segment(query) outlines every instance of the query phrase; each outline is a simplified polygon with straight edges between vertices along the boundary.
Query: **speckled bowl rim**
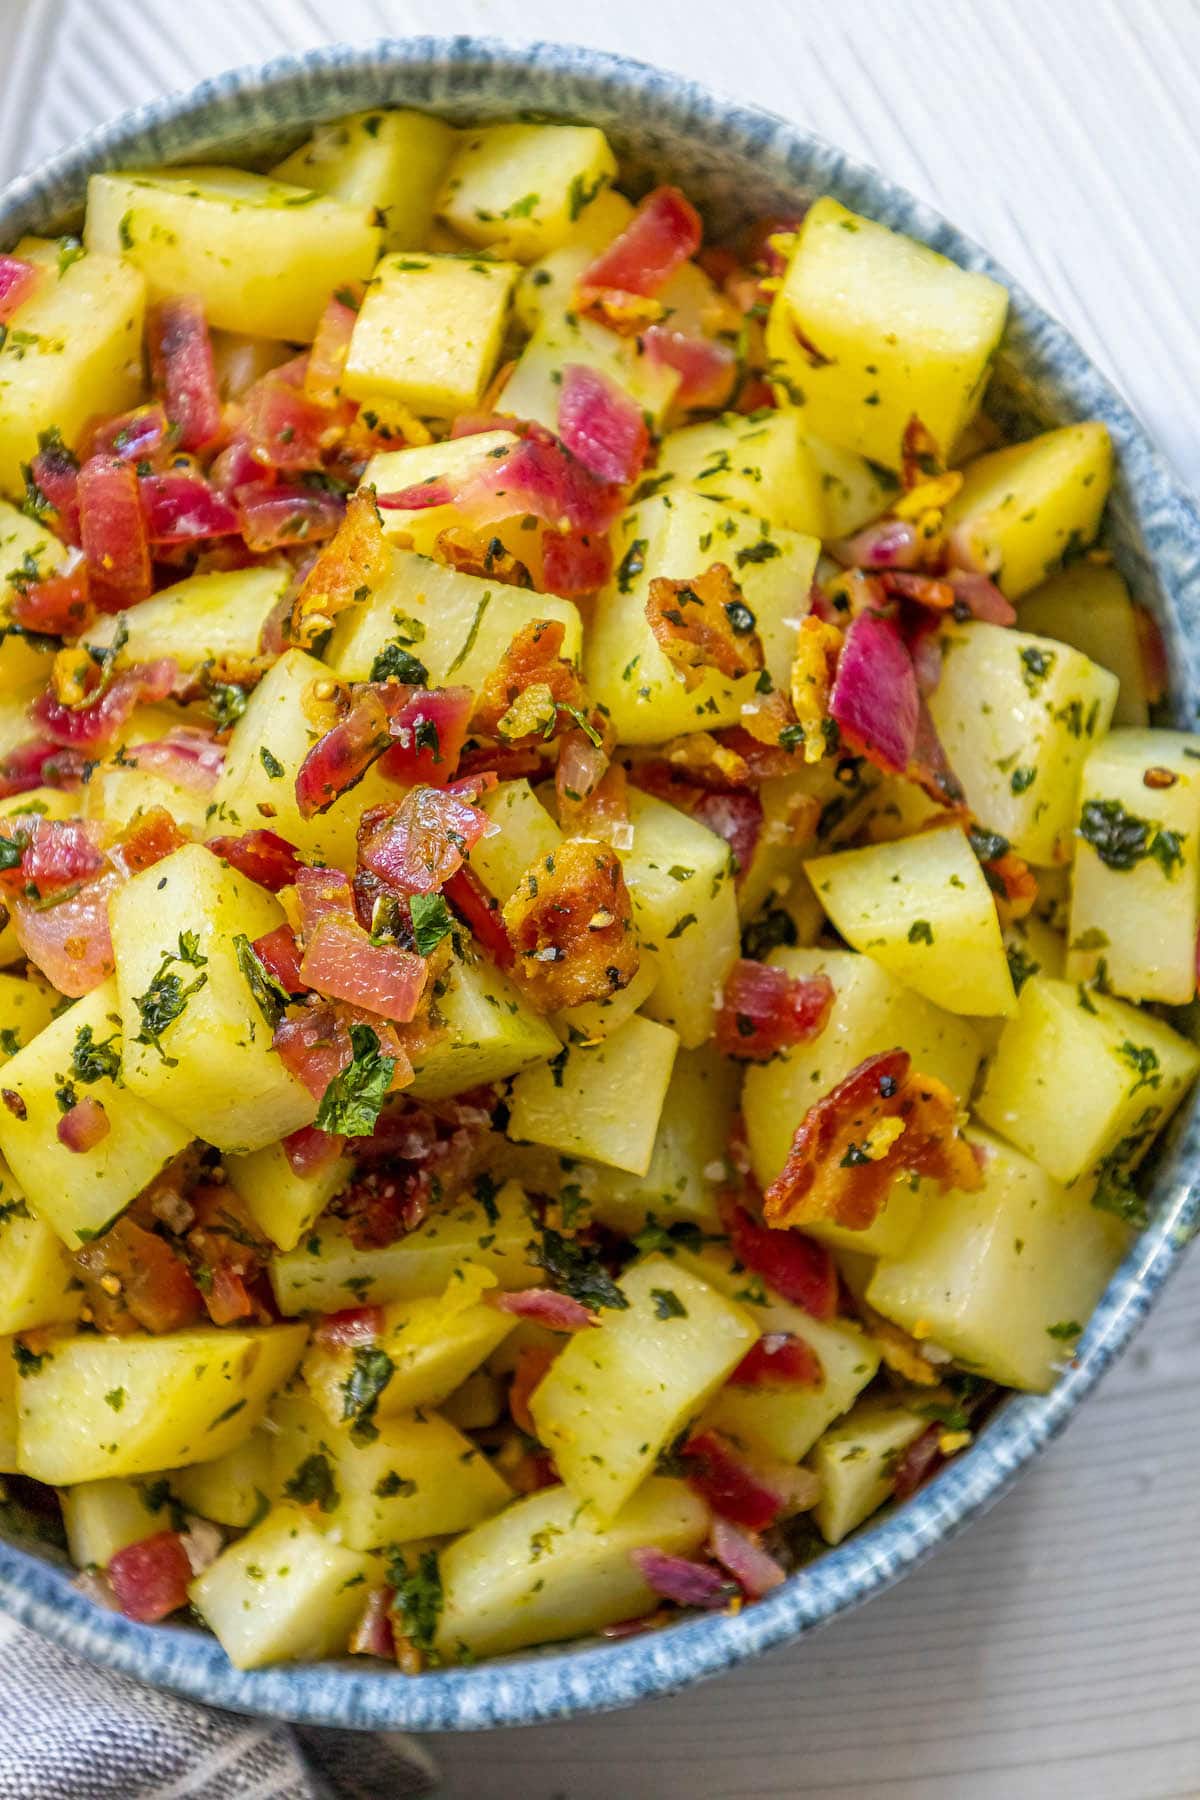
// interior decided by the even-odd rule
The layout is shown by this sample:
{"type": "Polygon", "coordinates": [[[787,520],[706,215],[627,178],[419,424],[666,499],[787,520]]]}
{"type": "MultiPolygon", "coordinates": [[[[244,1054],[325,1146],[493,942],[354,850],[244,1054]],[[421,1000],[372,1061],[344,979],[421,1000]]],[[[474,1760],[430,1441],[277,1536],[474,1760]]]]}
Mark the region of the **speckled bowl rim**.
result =
{"type": "MultiPolygon", "coordinates": [[[[1200,1128],[1194,1107],[1177,1125],[1149,1192],[1152,1220],[1102,1297],[1072,1362],[1049,1395],[1010,1400],[975,1444],[908,1503],[807,1567],[763,1601],[735,1616],[707,1615],[628,1641],[554,1648],[525,1657],[407,1677],[361,1664],[330,1663],[238,1672],[213,1638],[176,1628],[145,1628],[99,1609],[71,1587],[69,1573],[9,1544],[0,1544],[0,1606],[28,1626],[99,1664],[213,1705],[310,1724],[433,1731],[534,1723],[610,1708],[673,1691],[801,1636],[887,1588],[994,1503],[1022,1469],[1056,1436],[1145,1319],[1200,1220],[1200,1128]]],[[[1059,413],[1104,418],[1116,443],[1126,511],[1157,598],[1172,668],[1172,709],[1178,722],[1194,719],[1197,683],[1188,650],[1200,640],[1200,516],[1122,400],[1074,342],[980,248],[899,187],[795,125],[642,63],[590,49],[544,42],[523,46],[477,37],[415,37],[352,47],[336,45],[233,72],[117,117],[10,185],[0,197],[0,242],[65,212],[86,171],[125,160],[178,160],[274,123],[299,125],[368,105],[407,102],[431,109],[530,105],[559,116],[653,118],[705,151],[753,158],[785,187],[809,179],[931,244],[966,266],[992,272],[1012,293],[1017,361],[1054,387],[1059,413]]]]}

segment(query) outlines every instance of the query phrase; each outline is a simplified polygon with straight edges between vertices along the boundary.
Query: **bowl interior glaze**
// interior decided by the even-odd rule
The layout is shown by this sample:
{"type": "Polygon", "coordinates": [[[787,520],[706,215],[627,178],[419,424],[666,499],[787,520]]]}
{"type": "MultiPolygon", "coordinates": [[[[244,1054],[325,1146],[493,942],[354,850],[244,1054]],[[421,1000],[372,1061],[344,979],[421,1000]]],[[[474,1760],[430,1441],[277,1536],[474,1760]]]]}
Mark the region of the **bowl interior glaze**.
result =
{"type": "MultiPolygon", "coordinates": [[[[0,200],[0,246],[28,231],[67,227],[78,219],[88,174],[98,168],[221,158],[262,165],[295,143],[313,123],[371,106],[418,106],[462,122],[520,116],[591,121],[606,128],[620,156],[625,185],[674,178],[702,204],[710,231],[720,234],[755,216],[790,210],[822,191],[1006,283],[1013,297],[1009,328],[988,406],[1018,431],[1095,416],[1108,423],[1119,467],[1109,512],[1108,541],[1121,568],[1163,630],[1171,673],[1164,721],[1189,726],[1196,718],[1200,636],[1200,516],[1117,394],[1063,329],[1047,317],[977,245],[887,179],[795,125],[643,64],[568,45],[512,46],[478,38],[415,38],[356,48],[335,46],[221,77],[123,116],[11,184],[0,200]]],[[[637,1639],[563,1647],[413,1678],[350,1661],[238,1673],[212,1638],[180,1627],[143,1627],[101,1610],[73,1589],[61,1555],[26,1515],[0,1507],[0,1607],[100,1664],[220,1706],[311,1723],[365,1728],[472,1729],[561,1718],[670,1691],[814,1629],[895,1581],[994,1502],[1021,1469],[1053,1438],[1138,1327],[1183,1253],[1200,1217],[1200,1122],[1195,1101],[1177,1119],[1147,1178],[1152,1222],[1111,1282],[1067,1369],[1049,1396],[1013,1396],[998,1409],[976,1443],[911,1500],[804,1569],[763,1601],[736,1616],[707,1615],[637,1639]]]]}

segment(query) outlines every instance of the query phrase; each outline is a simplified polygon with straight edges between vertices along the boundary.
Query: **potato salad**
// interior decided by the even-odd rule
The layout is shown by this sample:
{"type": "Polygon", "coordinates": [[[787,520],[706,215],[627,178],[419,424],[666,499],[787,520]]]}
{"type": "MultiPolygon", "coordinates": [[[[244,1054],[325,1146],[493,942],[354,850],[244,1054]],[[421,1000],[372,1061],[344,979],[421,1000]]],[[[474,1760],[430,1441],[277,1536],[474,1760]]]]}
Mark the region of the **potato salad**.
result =
{"type": "Polygon", "coordinates": [[[466,130],[414,111],[372,111],[321,127],[276,167],[123,168],[93,175],[78,236],[24,238],[0,259],[0,1478],[7,1520],[34,1507],[96,1601],[139,1621],[203,1624],[239,1667],[360,1653],[413,1673],[585,1635],[619,1636],[755,1601],[969,1446],[1004,1389],[1044,1392],[1070,1363],[1097,1300],[1146,1218],[1139,1166],[1194,1081],[1200,741],[1151,723],[1165,677],[1156,630],[1102,543],[1113,451],[1103,423],[1075,420],[1012,442],[987,407],[1007,292],[827,196],[719,242],[674,185],[627,197],[605,133],[587,125],[504,123],[466,130]]]}

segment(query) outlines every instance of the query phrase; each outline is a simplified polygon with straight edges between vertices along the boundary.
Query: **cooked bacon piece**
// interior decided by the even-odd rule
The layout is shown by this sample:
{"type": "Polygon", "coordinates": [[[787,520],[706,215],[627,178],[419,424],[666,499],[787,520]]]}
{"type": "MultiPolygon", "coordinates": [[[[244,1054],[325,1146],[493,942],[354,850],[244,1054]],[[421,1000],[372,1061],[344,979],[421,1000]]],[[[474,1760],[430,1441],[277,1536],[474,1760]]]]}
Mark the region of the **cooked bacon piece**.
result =
{"type": "Polygon", "coordinates": [[[13,925],[22,950],[60,993],[76,999],[90,992],[114,972],[114,962],[108,918],[108,899],[122,879],[114,868],[99,875],[75,891],[68,887],[48,905],[18,897],[13,903],[13,925]]]}
{"type": "Polygon", "coordinates": [[[326,917],[356,918],[354,891],[348,877],[337,869],[301,865],[296,869],[295,882],[300,932],[306,943],[326,917]]]}
{"type": "Polygon", "coordinates": [[[390,689],[384,684],[363,684],[354,690],[350,706],[338,723],[320,737],[305,756],[295,779],[295,796],[302,817],[309,818],[326,811],[344,793],[357,784],[390,745],[390,707],[404,705],[412,690],[395,685],[390,689]]]}
{"type": "Polygon", "coordinates": [[[762,1277],[769,1288],[821,1321],[832,1318],[837,1310],[837,1271],[829,1249],[800,1233],[782,1233],[758,1222],[741,1205],[727,1208],[725,1222],[733,1253],[744,1266],[762,1277]]]}
{"type": "Polygon", "coordinates": [[[70,545],[79,546],[81,542],[78,489],[80,468],[79,461],[57,433],[47,433],[40,441],[38,451],[31,460],[30,471],[36,492],[54,512],[56,534],[70,545]]]}
{"type": "Polygon", "coordinates": [[[825,1375],[819,1355],[805,1339],[793,1333],[781,1331],[765,1333],[746,1354],[728,1378],[730,1385],[741,1387],[802,1386],[819,1388],[824,1385],[825,1375]]]}
{"type": "Polygon", "coordinates": [[[316,405],[327,409],[335,407],[341,399],[341,384],[352,334],[365,290],[362,282],[348,283],[330,298],[321,316],[308,359],[304,377],[304,394],[316,405]]]}
{"type": "Polygon", "coordinates": [[[353,917],[325,915],[307,939],[301,969],[303,983],[330,999],[342,1000],[403,1024],[416,1015],[428,972],[424,958],[393,944],[375,944],[353,917]]]}
{"type": "Polygon", "coordinates": [[[432,507],[453,504],[456,497],[455,490],[447,477],[429,476],[420,482],[376,496],[376,507],[382,511],[399,510],[403,511],[422,510],[432,507]]]}
{"type": "Polygon", "coordinates": [[[650,1588],[662,1597],[680,1606],[709,1610],[723,1608],[739,1595],[739,1587],[717,1568],[647,1546],[630,1550],[630,1559],[650,1588]]]}
{"type": "Polygon", "coordinates": [[[501,903],[488,893],[468,866],[463,866],[446,881],[443,891],[445,898],[467,925],[477,943],[501,968],[510,969],[514,960],[513,948],[503,922],[501,903]]]}
{"type": "Polygon", "coordinates": [[[905,773],[913,754],[916,742],[920,699],[912,659],[896,624],[870,611],[858,615],[847,628],[828,709],[846,745],[863,754],[888,773],[905,773]]]}
{"type": "Polygon", "coordinates": [[[63,747],[46,738],[27,741],[17,746],[0,760],[0,798],[8,798],[44,785],[59,788],[77,787],[80,783],[86,761],[80,752],[63,747]]]}
{"type": "Polygon", "coordinates": [[[361,1347],[375,1343],[382,1334],[385,1320],[382,1306],[360,1306],[325,1315],[318,1321],[313,1333],[314,1342],[326,1347],[361,1347]]]}
{"type": "Polygon", "coordinates": [[[543,1287],[492,1293],[490,1303],[497,1309],[537,1323],[555,1331],[570,1332],[600,1324],[596,1314],[574,1297],[543,1287]]]}
{"type": "Polygon", "coordinates": [[[270,1247],[257,1228],[241,1199],[229,1185],[201,1184],[189,1196],[196,1217],[186,1240],[197,1282],[213,1324],[228,1324],[255,1316],[260,1310],[250,1290],[268,1264],[270,1247]]]}
{"type": "Polygon", "coordinates": [[[315,998],[300,1011],[282,1020],[273,1035],[273,1046],[287,1070],[306,1086],[313,1098],[320,1102],[331,1080],[350,1064],[353,1054],[347,1026],[332,1004],[318,1002],[315,998]]]}
{"type": "Polygon", "coordinates": [[[473,721],[474,729],[489,736],[501,735],[510,743],[519,743],[525,738],[553,735],[535,722],[525,729],[524,710],[532,693],[545,696],[546,718],[553,707],[584,712],[588,704],[585,690],[575,666],[561,655],[566,629],[560,620],[534,620],[526,624],[512,639],[495,669],[488,675],[477,697],[473,721]]]}
{"type": "Polygon", "coordinates": [[[698,251],[702,238],[702,223],[694,207],[677,188],[662,185],[644,197],[625,230],[590,263],[580,278],[576,295],[577,310],[594,313],[615,329],[634,332],[662,316],[662,305],[644,303],[656,296],[674,273],[698,251]]]}
{"type": "Polygon", "coordinates": [[[236,495],[240,529],[249,551],[261,554],[277,549],[319,543],[334,536],[346,511],[345,502],[335,493],[282,482],[261,481],[237,488],[236,495]]]}
{"type": "Polygon", "coordinates": [[[663,324],[653,324],[641,334],[645,354],[649,365],[674,369],[680,375],[680,382],[674,396],[674,405],[685,409],[724,406],[727,402],[737,373],[737,354],[731,345],[709,338],[691,336],[663,324]]]}
{"type": "Polygon", "coordinates": [[[608,581],[612,567],[612,552],[607,536],[576,531],[558,532],[548,530],[544,533],[542,543],[542,590],[567,599],[593,593],[608,581]]]}
{"type": "Polygon", "coordinates": [[[349,1654],[368,1655],[391,1662],[397,1660],[397,1648],[391,1612],[395,1599],[395,1590],[387,1585],[370,1590],[362,1614],[351,1635],[347,1648],[349,1654]]]}
{"type": "Polygon", "coordinates": [[[56,1129],[57,1138],[70,1153],[83,1154],[97,1147],[111,1132],[111,1124],[102,1104],[92,1096],[86,1094],[59,1119],[56,1129]]]}
{"type": "Polygon", "coordinates": [[[165,456],[179,447],[179,430],[168,417],[162,404],[156,401],[138,407],[124,414],[114,415],[91,422],[84,433],[83,452],[85,458],[98,454],[114,455],[133,463],[148,462],[157,468],[165,456]]]}
{"type": "Polygon", "coordinates": [[[436,892],[460,867],[472,846],[493,829],[489,817],[449,788],[440,789],[421,786],[412,788],[395,807],[374,807],[363,815],[358,832],[358,858],[360,866],[373,872],[390,887],[407,894],[436,892]]]}
{"type": "Polygon", "coordinates": [[[329,410],[309,399],[304,392],[308,358],[304,354],[267,372],[245,393],[240,431],[257,463],[273,472],[296,473],[319,470],[331,425],[329,410]]]}
{"type": "Polygon", "coordinates": [[[446,785],[454,776],[474,707],[473,691],[463,686],[432,690],[421,688],[411,691],[410,697],[389,719],[390,746],[381,759],[380,772],[401,785],[410,785],[422,782],[432,786],[446,785]]]}
{"type": "Polygon", "coordinates": [[[221,431],[221,405],[214,365],[212,345],[203,305],[197,298],[175,296],[161,300],[152,308],[147,321],[147,337],[154,388],[162,397],[167,415],[178,430],[180,448],[193,452],[213,443],[221,431]]]}
{"type": "Polygon", "coordinates": [[[946,1459],[939,1446],[943,1427],[932,1423],[903,1453],[897,1463],[893,1479],[893,1493],[896,1499],[902,1502],[910,1498],[946,1459]]]}
{"type": "Polygon", "coordinates": [[[831,554],[847,569],[856,568],[868,571],[917,569],[921,564],[923,544],[914,521],[889,516],[868,525],[848,539],[842,539],[830,545],[831,554]]]}
{"type": "Polygon", "coordinates": [[[224,835],[208,840],[208,849],[249,879],[275,893],[296,882],[303,866],[296,850],[288,841],[274,832],[264,828],[256,828],[236,836],[224,835]]]}
{"type": "Polygon", "coordinates": [[[454,498],[468,517],[477,512],[481,520],[531,514],[554,530],[572,529],[587,533],[603,533],[608,529],[626,501],[621,486],[600,481],[547,431],[530,425],[505,458],[486,458],[454,498]]]}
{"type": "Polygon", "coordinates": [[[361,1172],[332,1204],[331,1211],[346,1220],[348,1234],[353,1244],[360,1249],[381,1248],[397,1241],[418,1226],[427,1214],[434,1195],[434,1177],[427,1170],[386,1165],[361,1172]]]}
{"type": "Polygon", "coordinates": [[[328,1133],[315,1126],[304,1126],[281,1140],[289,1165],[296,1175],[305,1179],[314,1177],[332,1166],[343,1152],[345,1141],[341,1136],[328,1133]]]}
{"type": "Polygon", "coordinates": [[[758,1599],[781,1584],[788,1578],[782,1565],[763,1548],[757,1537],[731,1522],[718,1516],[714,1520],[706,1548],[709,1554],[735,1578],[747,1598],[758,1599]]]}
{"type": "Polygon", "coordinates": [[[895,1177],[902,1172],[936,1179],[943,1189],[977,1190],[982,1178],[972,1150],[958,1130],[956,1099],[941,1081],[913,1073],[908,1053],[898,1048],[867,1058],[830,1092],[811,1106],[796,1130],[785,1165],[764,1195],[764,1215],[769,1226],[781,1228],[829,1218],[845,1229],[865,1229],[879,1215],[895,1177]]]}
{"type": "Polygon", "coordinates": [[[164,806],[154,806],[137,815],[125,829],[119,844],[109,852],[113,861],[127,877],[153,866],[188,841],[187,835],[177,826],[171,814],[164,806]]]}
{"type": "Polygon", "coordinates": [[[20,895],[35,901],[44,901],[65,889],[76,888],[106,867],[106,858],[99,846],[99,828],[95,823],[75,820],[53,821],[29,815],[16,819],[8,829],[7,842],[24,844],[19,862],[0,874],[0,888],[13,895],[20,895]]]}
{"type": "Polygon", "coordinates": [[[682,675],[686,689],[695,689],[708,669],[734,680],[764,668],[763,653],[753,614],[746,605],[727,565],[717,562],[693,580],[680,580],[658,577],[651,580],[645,611],[652,633],[674,668],[682,675]]]}
{"type": "Polygon", "coordinates": [[[601,371],[589,365],[569,363],[563,367],[557,410],[558,434],[565,447],[601,482],[627,484],[635,480],[645,461],[651,439],[642,412],[633,399],[601,371]]]}
{"type": "Polygon", "coordinates": [[[701,823],[727,843],[736,865],[736,877],[743,878],[748,871],[763,828],[764,817],[762,803],[758,795],[748,789],[723,792],[699,790],[695,802],[686,808],[701,823]]]}
{"type": "Polygon", "coordinates": [[[1009,848],[1001,856],[984,862],[985,876],[996,897],[1002,923],[1007,924],[1027,916],[1037,899],[1038,887],[1036,875],[1025,861],[1009,848]]]}
{"type": "Polygon", "coordinates": [[[9,323],[20,306],[29,299],[41,281],[44,271],[38,266],[15,256],[6,254],[0,256],[0,325],[9,323]]]}
{"type": "Polygon", "coordinates": [[[72,566],[43,580],[16,587],[9,576],[11,592],[8,610],[12,623],[26,631],[57,636],[77,636],[83,633],[92,621],[94,610],[90,601],[88,566],[80,557],[72,566]]]}
{"type": "Polygon", "coordinates": [[[909,600],[942,615],[955,607],[956,593],[951,583],[938,577],[905,570],[884,570],[879,576],[879,583],[884,593],[891,597],[909,600]]]}
{"type": "Polygon", "coordinates": [[[212,733],[191,727],[178,727],[163,738],[138,744],[133,754],[138,767],[159,773],[178,786],[200,795],[210,793],[224,766],[225,750],[212,733]]]}
{"type": "Polygon", "coordinates": [[[946,579],[953,590],[955,617],[966,615],[982,621],[1007,626],[1015,623],[1017,615],[1010,602],[989,576],[974,570],[952,569],[947,572],[946,579]]]}
{"type": "Polygon", "coordinates": [[[81,542],[88,565],[91,597],[102,612],[117,612],[149,596],[153,586],[149,541],[141,501],[139,481],[134,469],[119,458],[101,455],[91,458],[78,472],[79,527],[81,542]]]}
{"type": "Polygon", "coordinates": [[[814,1504],[820,1488],[816,1477],[805,1469],[745,1456],[717,1431],[706,1430],[690,1438],[680,1453],[685,1469],[685,1479],[716,1513],[751,1531],[762,1531],[785,1517],[814,1504]]]}
{"type": "Polygon", "coordinates": [[[267,971],[288,994],[297,994],[303,990],[304,984],[300,972],[301,950],[291,925],[283,924],[253,941],[252,948],[267,971]]]}
{"type": "Polygon", "coordinates": [[[619,859],[609,847],[589,839],[569,838],[526,871],[502,913],[526,990],[544,1011],[553,1011],[589,1000],[606,998],[630,983],[640,964],[640,951],[632,919],[632,904],[619,859]]]}
{"type": "Polygon", "coordinates": [[[832,981],[823,973],[808,977],[792,977],[785,970],[750,960],[739,960],[726,980],[722,1005],[716,1021],[716,1044],[720,1052],[739,1060],[766,1062],[786,1048],[818,1036],[825,1029],[835,995],[832,981]]]}
{"type": "Polygon", "coordinates": [[[173,544],[231,535],[239,532],[239,518],[234,508],[213,490],[201,475],[185,472],[141,475],[139,486],[149,542],[153,545],[173,544]]]}
{"type": "Polygon", "coordinates": [[[906,774],[916,782],[930,798],[945,806],[961,808],[964,796],[961,784],[950,764],[923,695],[919,701],[915,741],[906,774]]]}
{"type": "Polygon", "coordinates": [[[77,1251],[73,1258],[99,1329],[124,1334],[138,1327],[157,1334],[179,1330],[194,1322],[204,1312],[201,1296],[183,1259],[158,1232],[146,1229],[124,1214],[105,1234],[77,1251]]]}
{"type": "Polygon", "coordinates": [[[515,1424],[529,1437],[536,1439],[537,1429],[529,1408],[529,1400],[558,1354],[557,1348],[547,1345],[527,1345],[519,1351],[509,1393],[509,1410],[515,1424]]]}
{"type": "Polygon", "coordinates": [[[938,441],[915,413],[909,419],[902,437],[902,480],[905,491],[913,490],[942,472],[943,466],[938,441]]]}
{"type": "Polygon", "coordinates": [[[153,663],[135,665],[111,678],[81,705],[73,707],[64,705],[48,687],[30,707],[30,717],[50,740],[63,747],[92,752],[106,748],[112,742],[140,704],[164,700],[170,693],[177,676],[176,664],[170,659],[161,659],[153,663]]]}
{"type": "Polygon", "coordinates": [[[434,553],[435,559],[460,572],[477,576],[522,589],[531,589],[534,584],[528,567],[507,548],[501,538],[488,530],[477,530],[464,526],[457,526],[441,531],[435,541],[434,553]]]}
{"type": "Polygon", "coordinates": [[[125,1617],[144,1624],[158,1623],[188,1603],[188,1589],[194,1574],[180,1533],[168,1529],[138,1541],[116,1552],[108,1563],[107,1574],[120,1610],[125,1617]]]}
{"type": "Polygon", "coordinates": [[[337,531],[316,558],[292,604],[290,637],[299,647],[307,648],[330,628],[338,614],[363,601],[388,578],[395,554],[385,537],[372,491],[364,490],[352,495],[337,531]]]}

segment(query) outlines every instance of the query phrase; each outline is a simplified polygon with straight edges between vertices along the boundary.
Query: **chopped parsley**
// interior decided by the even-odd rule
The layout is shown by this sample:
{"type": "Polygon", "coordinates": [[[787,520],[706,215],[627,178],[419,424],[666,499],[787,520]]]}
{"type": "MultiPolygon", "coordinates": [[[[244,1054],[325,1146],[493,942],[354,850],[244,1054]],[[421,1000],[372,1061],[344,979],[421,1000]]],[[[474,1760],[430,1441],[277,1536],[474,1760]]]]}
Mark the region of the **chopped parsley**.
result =
{"type": "Polygon", "coordinates": [[[380,1396],[393,1376],[394,1364],[387,1352],[378,1346],[360,1346],[355,1349],[350,1373],[341,1385],[343,1420],[353,1420],[352,1434],[360,1441],[370,1441],[378,1434],[374,1418],[380,1396]]]}
{"type": "Polygon", "coordinates": [[[622,1311],[628,1307],[629,1301],[602,1265],[597,1254],[547,1227],[539,1243],[535,1242],[530,1248],[531,1259],[546,1271],[558,1289],[592,1309],[604,1307],[622,1311]]]}
{"type": "Polygon", "coordinates": [[[370,682],[383,682],[393,678],[405,684],[415,686],[427,686],[429,677],[427,666],[399,641],[391,641],[374,657],[369,676],[370,682]]]}
{"type": "Polygon", "coordinates": [[[338,1504],[340,1497],[328,1458],[318,1452],[305,1458],[283,1486],[285,1496],[302,1504],[316,1504],[321,1512],[332,1512],[338,1504]]]}
{"type": "Polygon", "coordinates": [[[164,953],[160,967],[144,994],[133,997],[142,1027],[134,1041],[154,1048],[166,1066],[176,1066],[176,1060],[167,1056],[161,1045],[161,1036],[183,1013],[190,998],[207,984],[208,976],[203,970],[208,959],[199,953],[197,935],[193,932],[180,932],[177,951],[164,953]],[[202,971],[193,982],[185,986],[181,975],[170,968],[174,962],[198,968],[202,971]]]}
{"type": "Polygon", "coordinates": [[[274,1031],[279,1024],[291,997],[262,961],[245,933],[237,933],[232,940],[238,967],[248,985],[252,998],[268,1026],[274,1031]]]}
{"type": "Polygon", "coordinates": [[[282,778],[285,772],[283,764],[274,756],[267,746],[262,745],[259,754],[261,763],[267,774],[272,780],[282,778]]]}
{"type": "Polygon", "coordinates": [[[243,688],[233,683],[214,683],[209,690],[207,698],[207,710],[218,732],[229,731],[246,710],[247,696],[243,688]]]}
{"type": "Polygon", "coordinates": [[[616,577],[619,593],[629,593],[636,578],[643,572],[645,564],[645,554],[648,548],[648,540],[644,538],[635,538],[629,545],[616,570],[616,577]]]}
{"type": "Polygon", "coordinates": [[[432,1549],[421,1552],[414,1569],[410,1569],[401,1551],[392,1560],[389,1570],[389,1580],[394,1589],[394,1605],[403,1625],[403,1634],[417,1649],[431,1651],[443,1605],[443,1594],[437,1552],[432,1549]]]}
{"type": "Polygon", "coordinates": [[[1084,802],[1078,835],[1093,848],[1105,866],[1119,872],[1127,872],[1148,856],[1156,861],[1167,879],[1171,879],[1182,865],[1183,835],[1128,812],[1118,799],[1094,799],[1084,802]]]}
{"type": "Polygon", "coordinates": [[[395,1070],[395,1059],[380,1053],[379,1036],[371,1026],[356,1022],[349,1026],[353,1055],[351,1063],[331,1080],[320,1103],[315,1120],[317,1127],[332,1134],[354,1137],[369,1136],[373,1131],[395,1070]]]}
{"type": "Polygon", "coordinates": [[[654,1303],[655,1316],[661,1320],[687,1317],[687,1309],[673,1289],[653,1288],[650,1293],[654,1303]]]}
{"type": "Polygon", "coordinates": [[[1069,1321],[1062,1321],[1047,1327],[1047,1335],[1054,1339],[1062,1341],[1071,1341],[1078,1338],[1082,1333],[1083,1328],[1077,1321],[1071,1320],[1069,1321]]]}
{"type": "Polygon", "coordinates": [[[71,1070],[74,1079],[88,1086],[101,1079],[115,1080],[119,1077],[121,1066],[120,1052],[112,1047],[118,1042],[118,1033],[114,1032],[106,1039],[96,1042],[91,1025],[83,1025],[77,1032],[72,1051],[71,1070]]]}
{"type": "Polygon", "coordinates": [[[907,941],[911,944],[923,943],[927,945],[932,945],[934,941],[934,933],[928,920],[918,919],[912,922],[907,933],[907,941]]]}
{"type": "Polygon", "coordinates": [[[413,894],[410,899],[410,913],[414,938],[418,954],[427,957],[452,930],[452,921],[446,902],[440,893],[430,894],[413,894]]]}

